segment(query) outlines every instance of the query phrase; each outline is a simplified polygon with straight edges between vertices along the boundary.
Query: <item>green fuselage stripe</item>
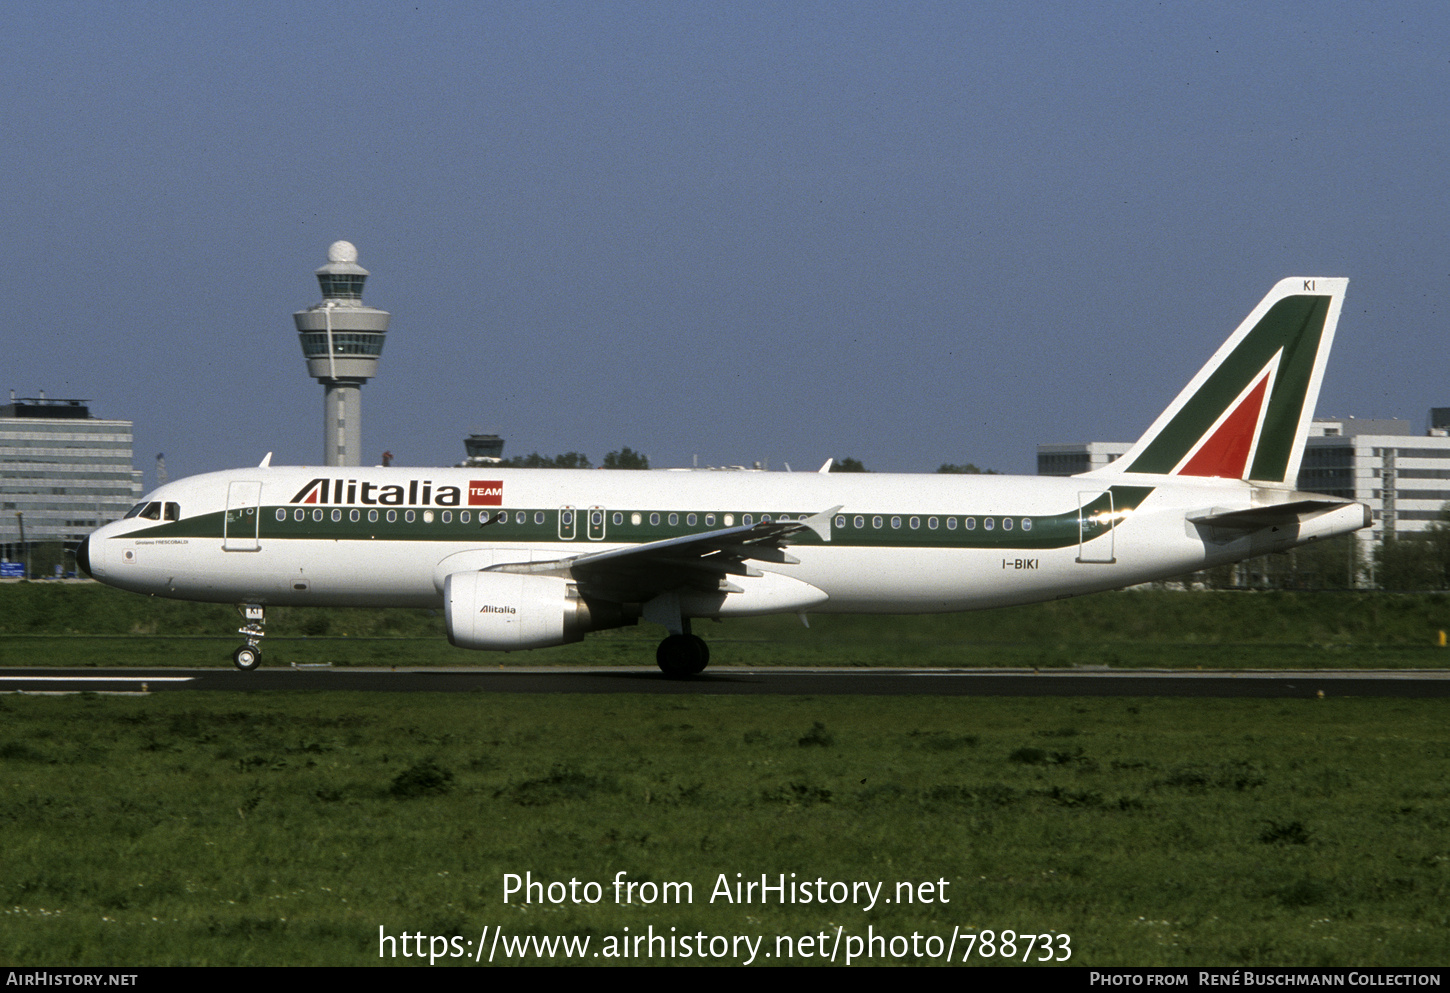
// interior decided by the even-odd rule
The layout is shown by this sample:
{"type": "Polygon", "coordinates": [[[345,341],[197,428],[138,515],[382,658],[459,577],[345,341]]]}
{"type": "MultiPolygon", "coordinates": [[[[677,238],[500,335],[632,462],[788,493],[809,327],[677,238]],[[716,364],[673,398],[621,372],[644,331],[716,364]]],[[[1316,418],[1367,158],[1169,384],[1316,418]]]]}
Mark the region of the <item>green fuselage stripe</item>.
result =
{"type": "MultiPolygon", "coordinates": [[[[573,527],[560,528],[562,509],[488,509],[488,523],[480,523],[481,512],[416,508],[321,507],[289,505],[261,507],[259,528],[250,509],[212,513],[163,524],[129,534],[125,538],[168,538],[256,540],[436,541],[453,543],[532,546],[562,542],[586,545],[603,542],[640,544],[721,529],[727,513],[714,511],[714,523],[706,524],[706,514],[696,511],[638,511],[602,510],[604,525],[590,526],[591,509],[572,509],[573,527]],[[631,523],[636,513],[641,523],[631,523]]],[[[1084,506],[1051,516],[993,514],[837,514],[832,521],[830,544],[843,547],[896,547],[1049,549],[1070,547],[1106,534],[1124,514],[1139,506],[1152,487],[1116,486],[1084,506]]],[[[800,519],[809,514],[794,511],[776,514],[732,513],[734,525],[762,521],[762,517],[800,519]]],[[[791,545],[821,544],[819,537],[808,530],[791,537],[791,545]]]]}

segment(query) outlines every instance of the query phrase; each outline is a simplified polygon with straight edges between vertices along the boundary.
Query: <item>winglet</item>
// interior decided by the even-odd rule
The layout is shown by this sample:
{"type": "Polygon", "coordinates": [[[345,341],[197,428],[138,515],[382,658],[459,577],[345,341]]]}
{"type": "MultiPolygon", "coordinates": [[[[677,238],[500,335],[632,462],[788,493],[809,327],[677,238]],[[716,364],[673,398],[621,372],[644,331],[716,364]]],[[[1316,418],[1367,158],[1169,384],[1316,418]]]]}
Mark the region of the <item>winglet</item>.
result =
{"type": "Polygon", "coordinates": [[[831,539],[831,519],[845,505],[839,505],[818,513],[799,522],[803,526],[813,531],[824,542],[828,543],[831,539]]]}

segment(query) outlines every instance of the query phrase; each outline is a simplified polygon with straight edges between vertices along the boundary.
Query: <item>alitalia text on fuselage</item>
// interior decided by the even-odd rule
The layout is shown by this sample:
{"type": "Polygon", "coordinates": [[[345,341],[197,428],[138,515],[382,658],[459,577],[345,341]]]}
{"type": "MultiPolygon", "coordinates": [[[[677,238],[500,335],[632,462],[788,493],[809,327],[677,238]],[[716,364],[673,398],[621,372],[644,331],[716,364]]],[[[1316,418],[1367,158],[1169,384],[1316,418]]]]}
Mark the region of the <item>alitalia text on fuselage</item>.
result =
{"type": "Polygon", "coordinates": [[[365,480],[321,476],[314,478],[298,490],[288,503],[292,505],[380,506],[429,506],[448,507],[471,506],[501,506],[503,502],[503,482],[498,480],[470,480],[466,492],[461,486],[445,484],[435,487],[433,480],[415,479],[408,481],[406,488],[400,484],[382,484],[365,480]]]}

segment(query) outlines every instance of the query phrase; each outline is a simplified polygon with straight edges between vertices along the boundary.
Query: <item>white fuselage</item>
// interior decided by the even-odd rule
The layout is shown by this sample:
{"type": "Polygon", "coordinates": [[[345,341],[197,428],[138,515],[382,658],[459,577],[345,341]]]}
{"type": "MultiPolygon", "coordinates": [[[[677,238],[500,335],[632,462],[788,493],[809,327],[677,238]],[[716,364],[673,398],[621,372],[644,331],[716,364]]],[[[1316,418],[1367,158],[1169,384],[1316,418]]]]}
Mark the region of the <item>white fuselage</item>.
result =
{"type": "MultiPolygon", "coordinates": [[[[145,498],[151,511],[102,527],[88,539],[89,570],[104,583],[141,593],[189,600],[270,605],[441,606],[446,577],[509,563],[544,562],[785,516],[797,520],[835,507],[827,542],[810,533],[787,550],[799,563],[755,563],[761,573],[787,577],[820,591],[811,612],[932,613],[1020,604],[1128,586],[1284,548],[1363,527],[1363,506],[1351,504],[1317,517],[1312,528],[1211,535],[1187,516],[1288,500],[1291,491],[1230,480],[1128,475],[1102,478],[711,471],[615,471],[266,467],[209,473],[164,485],[145,498]]],[[[743,590],[707,612],[717,616],[773,612],[784,608],[759,582],[742,581],[743,590]]]]}

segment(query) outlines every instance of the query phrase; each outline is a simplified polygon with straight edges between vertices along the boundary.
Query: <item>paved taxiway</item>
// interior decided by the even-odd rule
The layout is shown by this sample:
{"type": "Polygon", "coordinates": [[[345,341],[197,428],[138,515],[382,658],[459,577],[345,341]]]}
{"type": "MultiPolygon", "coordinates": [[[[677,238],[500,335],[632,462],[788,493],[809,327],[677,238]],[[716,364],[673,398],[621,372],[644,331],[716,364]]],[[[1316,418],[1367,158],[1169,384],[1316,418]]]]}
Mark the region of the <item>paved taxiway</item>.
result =
{"type": "Polygon", "coordinates": [[[1450,670],[1300,671],[1070,670],[717,667],[691,679],[669,679],[652,667],[383,668],[313,666],[290,668],[278,667],[245,673],[229,668],[187,669],[14,668],[0,670],[0,692],[47,693],[149,693],[183,691],[311,691],[697,694],[1011,696],[1087,697],[1092,696],[1314,698],[1321,696],[1450,697],[1450,670]]]}

